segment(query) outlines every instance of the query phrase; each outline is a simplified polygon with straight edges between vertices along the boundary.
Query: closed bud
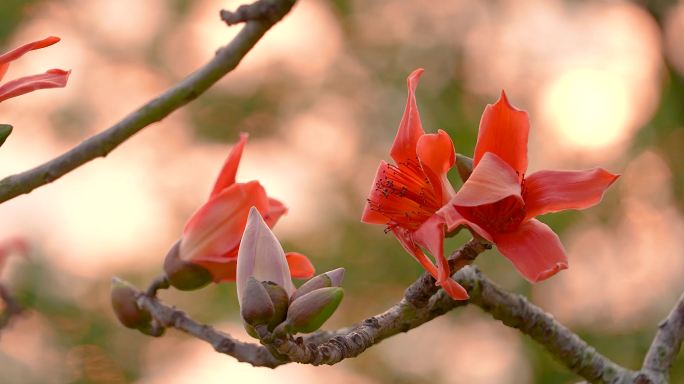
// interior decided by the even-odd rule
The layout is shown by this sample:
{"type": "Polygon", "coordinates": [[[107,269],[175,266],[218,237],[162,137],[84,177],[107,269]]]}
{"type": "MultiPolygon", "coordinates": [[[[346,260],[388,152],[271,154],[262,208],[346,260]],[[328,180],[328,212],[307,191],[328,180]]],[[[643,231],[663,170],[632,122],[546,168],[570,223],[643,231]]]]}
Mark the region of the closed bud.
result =
{"type": "Polygon", "coordinates": [[[164,270],[171,286],[180,290],[193,290],[198,289],[208,284],[212,281],[212,275],[208,270],[199,265],[182,260],[179,256],[179,248],[180,242],[177,242],[169,251],[164,262],[164,270]]]}
{"type": "Polygon", "coordinates": [[[247,281],[244,292],[244,295],[240,304],[240,312],[243,319],[246,323],[254,327],[258,325],[268,324],[273,317],[275,312],[274,306],[267,290],[262,284],[251,276],[247,281]]]}
{"type": "Polygon", "coordinates": [[[119,321],[125,326],[129,328],[138,329],[148,327],[151,321],[151,317],[150,313],[138,307],[136,301],[137,292],[133,286],[118,278],[112,278],[111,297],[112,306],[119,321]]]}
{"type": "Polygon", "coordinates": [[[0,124],[0,146],[2,146],[12,131],[13,126],[6,124],[0,124]]]}
{"type": "Polygon", "coordinates": [[[344,268],[337,268],[337,269],[318,275],[312,278],[299,287],[295,293],[292,296],[291,300],[293,301],[302,296],[308,293],[321,288],[340,286],[345,272],[344,268]]]}
{"type": "Polygon", "coordinates": [[[284,288],[271,281],[261,282],[262,285],[266,290],[273,305],[274,312],[268,324],[268,329],[272,331],[276,326],[284,321],[286,317],[289,305],[289,300],[288,295],[284,288]]]}
{"type": "Polygon", "coordinates": [[[288,311],[286,323],[286,328],[292,333],[300,332],[305,333],[313,332],[320,328],[323,324],[335,311],[343,298],[344,292],[342,288],[338,287],[327,287],[315,290],[301,296],[292,302],[288,311]]]}
{"type": "Polygon", "coordinates": [[[456,162],[457,170],[463,182],[466,182],[470,176],[473,170],[473,159],[466,156],[460,154],[456,154],[456,162]]]}

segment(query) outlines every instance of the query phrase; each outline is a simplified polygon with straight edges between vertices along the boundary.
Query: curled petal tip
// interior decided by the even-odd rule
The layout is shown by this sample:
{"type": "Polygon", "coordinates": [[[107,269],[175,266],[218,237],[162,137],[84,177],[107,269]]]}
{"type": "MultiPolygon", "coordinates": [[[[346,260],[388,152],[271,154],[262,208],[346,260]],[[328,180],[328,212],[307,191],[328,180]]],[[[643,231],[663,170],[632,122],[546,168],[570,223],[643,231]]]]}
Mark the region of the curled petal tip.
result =
{"type": "Polygon", "coordinates": [[[437,283],[437,285],[440,285],[452,299],[457,300],[466,300],[470,298],[466,290],[459,284],[450,278],[449,278],[437,283]]]}
{"type": "Polygon", "coordinates": [[[55,36],[48,36],[48,37],[42,40],[42,44],[40,45],[41,49],[42,47],[46,47],[54,44],[62,40],[59,37],[55,36]]]}
{"type": "Polygon", "coordinates": [[[547,279],[551,277],[562,270],[566,269],[568,268],[568,264],[564,262],[558,262],[555,266],[549,269],[539,273],[536,277],[533,282],[539,282],[547,279]]]}
{"type": "Polygon", "coordinates": [[[415,70],[408,76],[407,81],[408,88],[415,91],[416,86],[417,88],[418,82],[424,71],[424,69],[423,68],[419,68],[415,70]]]}

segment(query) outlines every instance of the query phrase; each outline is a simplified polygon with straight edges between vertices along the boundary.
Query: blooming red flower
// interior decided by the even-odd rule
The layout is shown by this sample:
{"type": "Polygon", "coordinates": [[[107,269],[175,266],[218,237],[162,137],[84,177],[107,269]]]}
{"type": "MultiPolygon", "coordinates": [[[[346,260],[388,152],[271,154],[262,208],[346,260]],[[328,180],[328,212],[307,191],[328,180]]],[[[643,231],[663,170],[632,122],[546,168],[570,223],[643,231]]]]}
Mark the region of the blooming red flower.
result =
{"type": "MultiPolygon", "coordinates": [[[[488,105],[483,113],[473,160],[474,167],[473,172],[458,192],[419,232],[434,233],[435,227],[453,231],[464,224],[480,236],[494,243],[502,254],[507,257],[527,280],[537,283],[568,267],[567,257],[558,236],[545,224],[535,219],[538,215],[570,209],[584,209],[599,203],[605,191],[619,177],[600,168],[581,171],[566,171],[544,170],[526,176],[527,164],[527,141],[529,129],[529,121],[527,113],[512,107],[503,91],[500,98],[494,105],[488,105]]],[[[433,238],[430,250],[439,245],[433,238]]]]}
{"type": "MultiPolygon", "coordinates": [[[[236,183],[235,179],[239,163],[248,135],[243,133],[239,141],[230,153],[219,175],[207,202],[198,209],[186,223],[178,250],[178,256],[181,260],[202,266],[211,273],[214,282],[235,281],[239,246],[251,207],[255,206],[269,227],[273,227],[278,220],[288,210],[281,202],[268,196],[258,181],[252,181],[245,183],[236,183]]],[[[310,278],[314,272],[312,264],[305,256],[295,252],[286,254],[292,276],[298,278],[310,278]]]]}
{"type": "Polygon", "coordinates": [[[362,217],[362,222],[387,225],[387,231],[391,231],[405,248],[437,281],[454,298],[463,299],[468,297],[466,291],[449,277],[449,268],[443,252],[436,254],[437,266],[427,257],[418,245],[438,236],[444,237],[444,231],[439,228],[423,231],[419,236],[415,232],[446,203],[454,196],[454,192],[446,176],[448,170],[454,165],[455,157],[454,146],[449,136],[441,129],[435,134],[426,134],[422,128],[415,97],[415,90],[424,69],[417,69],[407,78],[408,92],[407,103],[390,154],[396,165],[388,164],[382,160],[377,171],[362,217]]]}
{"type": "MultiPolygon", "coordinates": [[[[66,71],[59,69],[51,69],[44,73],[23,77],[10,81],[0,85],[0,102],[13,97],[19,96],[38,89],[55,88],[66,86],[70,71],[66,71]]],[[[2,80],[8,69],[11,62],[17,59],[30,51],[50,46],[61,40],[57,37],[51,36],[44,39],[32,42],[0,55],[0,81],[2,80]]]]}

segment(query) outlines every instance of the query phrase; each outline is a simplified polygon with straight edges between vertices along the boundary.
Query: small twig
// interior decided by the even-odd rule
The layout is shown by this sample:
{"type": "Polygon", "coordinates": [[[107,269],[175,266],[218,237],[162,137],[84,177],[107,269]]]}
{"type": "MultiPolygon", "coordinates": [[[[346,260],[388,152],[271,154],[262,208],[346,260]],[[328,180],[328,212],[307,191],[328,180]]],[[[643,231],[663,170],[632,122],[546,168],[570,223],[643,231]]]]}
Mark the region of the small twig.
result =
{"type": "Polygon", "coordinates": [[[145,309],[151,313],[154,319],[158,321],[163,327],[172,327],[182,331],[207,342],[212,345],[217,352],[230,355],[236,358],[238,361],[250,363],[254,366],[261,366],[273,368],[283,363],[273,357],[265,347],[251,343],[247,343],[236,340],[229,335],[219,331],[210,326],[198,323],[190,318],[182,311],[163,305],[158,299],[147,296],[141,293],[138,297],[137,302],[139,307],[145,309]]]}
{"type": "Polygon", "coordinates": [[[0,298],[4,301],[5,305],[5,309],[0,315],[0,329],[5,328],[10,322],[12,318],[22,313],[23,309],[21,305],[11,296],[9,292],[4,286],[0,284],[0,298]]]}
{"type": "MultiPolygon", "coordinates": [[[[260,0],[248,5],[242,5],[234,12],[223,10],[219,13],[221,18],[229,26],[240,23],[258,20],[264,20],[272,24],[274,24],[280,20],[285,14],[279,9],[284,6],[281,1],[275,0],[260,0]]],[[[290,7],[294,4],[294,0],[291,1],[290,7]]]]}
{"type": "Polygon", "coordinates": [[[278,20],[288,13],[294,4],[294,0],[269,0],[269,4],[274,4],[273,17],[250,20],[228,45],[218,50],[216,56],[205,65],[174,86],[128,115],[122,120],[106,130],[89,138],[65,153],[39,166],[24,172],[6,177],[0,181],[0,203],[29,192],[39,187],[54,181],[84,164],[99,157],[103,157],[146,126],[161,120],[176,110],[198,97],[224,76],[235,68],[243,58],[270,28],[278,20]]]}
{"type": "Polygon", "coordinates": [[[670,368],[680,349],[684,336],[684,294],[683,294],[665,320],[658,325],[658,329],[644,361],[643,370],[648,373],[652,381],[657,382],[667,382],[670,368]]]}
{"type": "Polygon", "coordinates": [[[171,286],[167,276],[165,274],[157,277],[152,281],[145,292],[145,295],[152,298],[156,297],[158,290],[163,289],[167,289],[171,286]]]}

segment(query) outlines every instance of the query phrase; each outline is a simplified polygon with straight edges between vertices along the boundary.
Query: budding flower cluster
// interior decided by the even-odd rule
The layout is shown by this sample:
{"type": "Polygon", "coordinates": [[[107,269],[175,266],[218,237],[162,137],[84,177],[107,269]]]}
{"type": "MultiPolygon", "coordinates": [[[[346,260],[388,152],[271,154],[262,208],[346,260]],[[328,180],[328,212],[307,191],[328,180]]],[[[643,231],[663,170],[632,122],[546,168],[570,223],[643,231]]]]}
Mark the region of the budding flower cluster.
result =
{"type": "Polygon", "coordinates": [[[320,328],[325,321],[334,313],[343,297],[343,289],[339,287],[344,274],[344,269],[340,268],[315,276],[297,289],[293,285],[284,252],[281,246],[256,209],[251,209],[241,244],[238,257],[237,276],[237,288],[241,315],[248,333],[254,337],[260,338],[266,332],[273,332],[277,327],[289,333],[312,332],[320,328]]]}

